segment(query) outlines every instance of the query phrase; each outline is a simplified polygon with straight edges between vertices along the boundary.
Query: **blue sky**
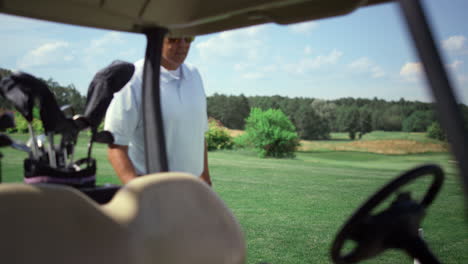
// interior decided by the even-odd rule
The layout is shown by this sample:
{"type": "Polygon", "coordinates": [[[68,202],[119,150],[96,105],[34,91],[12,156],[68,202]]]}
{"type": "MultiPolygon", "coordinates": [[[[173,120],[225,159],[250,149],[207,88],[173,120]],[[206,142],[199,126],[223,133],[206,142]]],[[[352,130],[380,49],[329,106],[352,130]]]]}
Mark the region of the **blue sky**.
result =
{"type": "MultiPolygon", "coordinates": [[[[196,37],[187,61],[198,67],[203,77],[207,95],[215,93],[254,95],[280,95],[292,97],[299,96],[326,99],[333,99],[345,97],[378,98],[393,100],[404,98],[409,100],[432,101],[421,72],[421,65],[415,53],[396,4],[386,4],[360,9],[349,15],[286,26],[269,24],[196,37]]],[[[52,78],[63,85],[74,84],[84,95],[95,72],[117,59],[133,62],[143,57],[146,41],[142,35],[65,25],[4,15],[0,15],[0,67],[25,71],[43,78],[52,78]]],[[[468,6],[468,0],[424,0],[424,5],[432,24],[436,39],[460,101],[468,104],[468,19],[464,17],[468,6]]]]}

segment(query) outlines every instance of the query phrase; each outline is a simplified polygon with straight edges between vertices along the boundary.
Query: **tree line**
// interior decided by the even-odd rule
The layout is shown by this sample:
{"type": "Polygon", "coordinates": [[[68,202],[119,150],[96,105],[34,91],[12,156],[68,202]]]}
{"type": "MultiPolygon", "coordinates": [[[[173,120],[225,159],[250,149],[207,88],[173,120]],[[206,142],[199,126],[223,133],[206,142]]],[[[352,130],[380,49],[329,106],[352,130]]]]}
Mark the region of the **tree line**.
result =
{"type": "MultiPolygon", "coordinates": [[[[382,99],[344,98],[333,100],[326,100],[300,97],[292,98],[281,96],[254,96],[214,94],[208,97],[208,115],[220,121],[225,126],[232,129],[245,129],[245,120],[248,116],[251,108],[259,108],[263,110],[272,109],[278,109],[285,113],[295,126],[299,136],[303,139],[329,139],[331,132],[347,132],[351,139],[360,138],[365,134],[375,130],[415,132],[426,132],[431,125],[438,124],[434,103],[430,103],[415,101],[408,101],[403,98],[397,101],[387,101],[382,99]]],[[[464,115],[466,124],[468,125],[468,109],[467,105],[459,104],[464,115]]]]}

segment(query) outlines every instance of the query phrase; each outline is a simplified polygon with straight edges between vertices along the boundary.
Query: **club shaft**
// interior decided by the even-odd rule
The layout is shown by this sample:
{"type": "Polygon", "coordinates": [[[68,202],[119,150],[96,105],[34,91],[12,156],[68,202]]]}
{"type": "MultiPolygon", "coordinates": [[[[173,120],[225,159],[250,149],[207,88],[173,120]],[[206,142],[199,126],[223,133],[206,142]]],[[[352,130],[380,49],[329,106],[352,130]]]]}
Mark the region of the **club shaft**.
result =
{"type": "Polygon", "coordinates": [[[57,166],[56,156],[55,154],[54,137],[53,133],[48,133],[49,145],[48,155],[49,157],[49,163],[52,168],[56,168],[57,166]]]}
{"type": "Polygon", "coordinates": [[[39,152],[36,138],[35,133],[32,127],[32,124],[30,123],[28,123],[28,126],[29,132],[31,136],[32,142],[32,146],[31,150],[33,158],[37,160],[39,156],[38,152],[39,152]]]}
{"type": "Polygon", "coordinates": [[[74,147],[72,144],[71,148],[70,159],[68,164],[67,167],[71,167],[73,166],[74,158],[74,147]]]}
{"type": "Polygon", "coordinates": [[[63,154],[63,162],[61,166],[66,167],[68,163],[68,153],[66,147],[65,147],[62,152],[63,154]]]}

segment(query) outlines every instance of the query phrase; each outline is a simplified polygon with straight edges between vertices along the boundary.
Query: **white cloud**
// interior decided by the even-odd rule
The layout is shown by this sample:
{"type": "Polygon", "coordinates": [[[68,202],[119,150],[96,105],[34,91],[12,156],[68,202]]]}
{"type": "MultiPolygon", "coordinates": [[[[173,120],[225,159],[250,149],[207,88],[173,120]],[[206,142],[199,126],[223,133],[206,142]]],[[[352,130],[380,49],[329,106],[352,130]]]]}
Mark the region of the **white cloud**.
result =
{"type": "Polygon", "coordinates": [[[252,80],[262,79],[268,76],[272,76],[276,74],[278,70],[278,66],[276,64],[272,64],[261,67],[253,65],[252,63],[251,65],[245,64],[236,64],[234,67],[235,71],[242,72],[241,75],[242,78],[252,80]]]}
{"type": "Polygon", "coordinates": [[[240,72],[238,71],[243,71],[249,66],[245,63],[238,63],[234,65],[234,70],[240,72]]]}
{"type": "Polygon", "coordinates": [[[17,61],[18,68],[28,68],[42,66],[54,66],[54,65],[72,61],[74,57],[68,50],[69,46],[69,42],[60,41],[56,41],[43,44],[36,48],[28,52],[22,57],[17,61]]]}
{"type": "Polygon", "coordinates": [[[266,65],[268,66],[263,67],[262,71],[266,73],[272,73],[277,71],[278,69],[277,65],[273,64],[269,64],[271,65],[266,65]]]}
{"type": "Polygon", "coordinates": [[[466,45],[466,41],[467,41],[466,37],[461,35],[455,35],[457,36],[452,36],[447,39],[442,41],[442,44],[443,48],[450,52],[461,53],[468,53],[468,46],[466,45]]]}
{"type": "Polygon", "coordinates": [[[133,49],[128,47],[127,42],[128,38],[125,38],[124,34],[119,32],[110,32],[101,35],[100,37],[89,40],[87,46],[83,51],[83,55],[81,58],[81,62],[83,66],[86,70],[88,74],[95,74],[99,70],[108,65],[112,60],[127,58],[127,56],[131,56],[133,49]]]}
{"type": "Polygon", "coordinates": [[[263,73],[259,72],[253,72],[249,73],[246,73],[242,75],[242,78],[246,79],[255,80],[261,79],[265,77],[263,73]]]}
{"type": "Polygon", "coordinates": [[[380,66],[376,65],[372,67],[371,66],[370,73],[371,71],[371,75],[373,78],[377,78],[384,77],[386,75],[385,72],[380,66]]]}
{"type": "Polygon", "coordinates": [[[86,49],[86,53],[91,54],[96,54],[103,53],[107,50],[114,47],[115,45],[119,44],[123,44],[124,42],[122,33],[118,32],[111,32],[105,34],[101,37],[90,41],[90,46],[86,49]]]}
{"type": "Polygon", "coordinates": [[[292,73],[299,74],[303,74],[315,70],[319,69],[325,66],[336,64],[343,54],[343,52],[335,49],[330,52],[329,54],[316,56],[315,58],[304,58],[299,61],[300,62],[285,65],[285,70],[292,73]]]}
{"type": "Polygon", "coordinates": [[[348,68],[355,72],[362,73],[370,73],[373,78],[379,78],[385,76],[385,72],[382,68],[367,57],[363,57],[354,61],[348,65],[348,68]]]}
{"type": "Polygon", "coordinates": [[[354,70],[363,71],[368,70],[372,64],[369,58],[365,57],[363,57],[354,61],[348,65],[349,68],[354,70]]]}
{"type": "Polygon", "coordinates": [[[453,61],[451,64],[447,64],[447,67],[450,69],[454,70],[458,70],[461,66],[463,63],[463,61],[457,60],[453,61]]]}
{"type": "Polygon", "coordinates": [[[310,55],[312,53],[312,49],[308,44],[304,49],[304,54],[306,55],[310,55]]]}
{"type": "Polygon", "coordinates": [[[330,52],[331,53],[327,55],[323,55],[317,56],[314,60],[313,58],[312,65],[315,67],[320,67],[324,65],[333,64],[335,64],[343,54],[344,53],[335,49],[334,50],[330,52]]]}
{"type": "Polygon", "coordinates": [[[422,64],[419,62],[409,62],[402,66],[402,67],[400,71],[400,75],[404,80],[409,81],[416,81],[421,79],[423,72],[422,64]]]}
{"type": "Polygon", "coordinates": [[[304,22],[295,24],[288,26],[291,32],[301,34],[309,34],[315,29],[318,27],[318,23],[313,21],[308,21],[310,22],[304,22]]]}
{"type": "Polygon", "coordinates": [[[200,55],[203,60],[217,60],[221,58],[234,58],[240,55],[249,60],[255,60],[264,54],[265,45],[262,39],[262,33],[265,27],[264,24],[260,26],[255,26],[242,29],[227,31],[217,34],[210,38],[197,44],[196,47],[200,55]]]}

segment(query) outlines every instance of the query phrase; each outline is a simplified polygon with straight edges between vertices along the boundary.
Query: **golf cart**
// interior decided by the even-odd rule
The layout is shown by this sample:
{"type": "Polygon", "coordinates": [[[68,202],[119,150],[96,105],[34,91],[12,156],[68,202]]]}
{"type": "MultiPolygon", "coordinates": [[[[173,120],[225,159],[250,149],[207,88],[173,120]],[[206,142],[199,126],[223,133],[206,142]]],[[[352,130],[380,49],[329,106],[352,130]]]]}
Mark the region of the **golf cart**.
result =
{"type": "MultiPolygon", "coordinates": [[[[15,184],[0,186],[1,233],[5,238],[0,247],[5,262],[19,263],[34,262],[118,262],[147,263],[156,261],[166,263],[243,263],[245,259],[245,244],[238,222],[214,192],[189,176],[170,173],[157,173],[137,179],[115,193],[106,205],[100,206],[79,190],[57,185],[43,186],[15,184]],[[175,190],[184,189],[185,197],[174,197],[175,190]],[[185,208],[181,214],[174,213],[169,207],[185,208]],[[194,219],[189,225],[181,221],[184,217],[194,219]],[[63,201],[60,205],[53,202],[58,200],[63,201]]],[[[58,1],[3,0],[0,6],[0,12],[65,23],[146,34],[147,44],[143,86],[146,157],[159,157],[159,160],[146,158],[146,166],[151,173],[168,171],[159,100],[159,61],[163,36],[168,32],[175,36],[199,35],[270,22],[286,24],[347,14],[361,7],[388,2],[383,0],[251,1],[211,1],[204,3],[197,1],[139,1],[129,4],[125,1],[94,1],[90,0],[58,1]]],[[[443,181],[443,172],[437,165],[426,165],[404,173],[372,196],[350,219],[338,233],[331,249],[331,258],[336,263],[354,263],[374,256],[388,248],[400,248],[423,263],[440,263],[419,236],[418,229],[426,208],[435,199],[443,181]],[[431,176],[433,181],[424,198],[419,203],[406,194],[400,194],[387,210],[375,215],[370,214],[375,207],[402,186],[422,176],[431,176]],[[354,240],[358,246],[348,254],[341,254],[345,240],[354,240]]],[[[404,14],[436,100],[440,121],[445,129],[460,171],[461,182],[468,196],[468,166],[465,162],[468,148],[461,115],[421,6],[418,0],[399,0],[399,4],[404,14]]]]}

